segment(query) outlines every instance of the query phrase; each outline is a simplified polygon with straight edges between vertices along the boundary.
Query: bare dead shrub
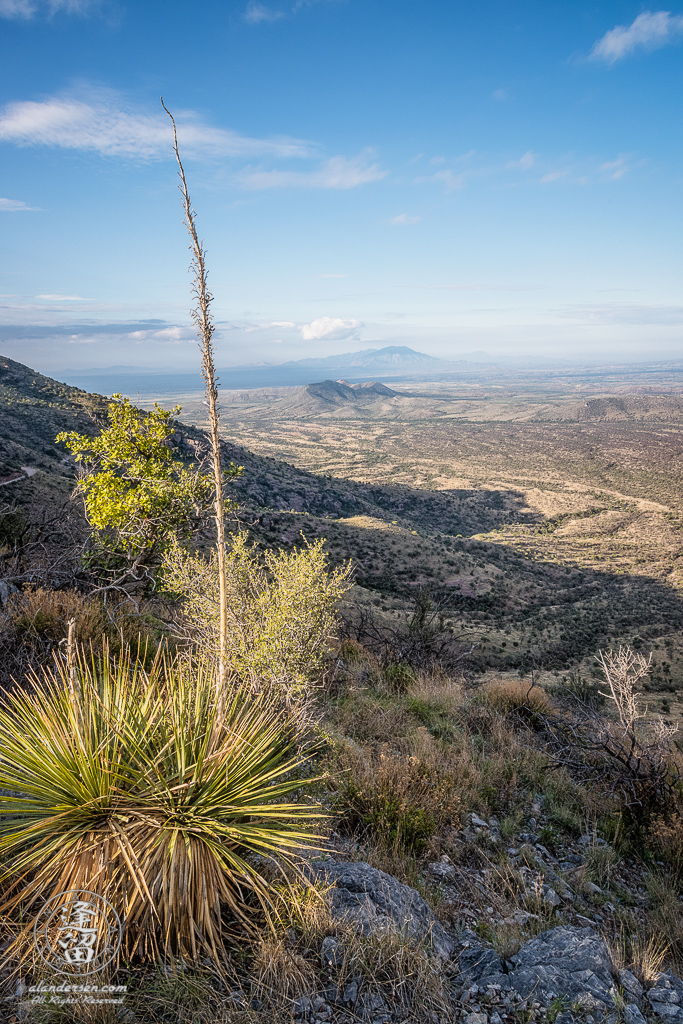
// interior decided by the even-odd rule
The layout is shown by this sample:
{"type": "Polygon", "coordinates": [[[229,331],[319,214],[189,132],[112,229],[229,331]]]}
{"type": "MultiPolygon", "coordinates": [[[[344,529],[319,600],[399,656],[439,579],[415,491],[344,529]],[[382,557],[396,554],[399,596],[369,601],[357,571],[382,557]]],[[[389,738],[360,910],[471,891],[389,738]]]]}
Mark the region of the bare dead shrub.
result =
{"type": "Polygon", "coordinates": [[[628,647],[621,647],[616,651],[602,652],[598,657],[607,685],[605,693],[617,719],[600,714],[593,706],[585,704],[563,715],[548,716],[545,722],[555,763],[563,765],[573,776],[600,788],[602,792],[618,798],[639,829],[650,815],[674,806],[678,788],[683,778],[681,758],[673,743],[677,728],[658,717],[648,716],[638,685],[649,669],[650,661],[628,647]]]}
{"type": "Polygon", "coordinates": [[[344,622],[344,632],[346,637],[359,643],[376,656],[383,667],[402,664],[418,669],[428,669],[439,666],[450,671],[456,671],[474,647],[455,635],[446,623],[441,603],[435,601],[426,589],[420,589],[415,598],[412,612],[408,618],[394,625],[387,622],[380,622],[370,609],[360,606],[356,608],[352,617],[347,617],[344,622]]]}

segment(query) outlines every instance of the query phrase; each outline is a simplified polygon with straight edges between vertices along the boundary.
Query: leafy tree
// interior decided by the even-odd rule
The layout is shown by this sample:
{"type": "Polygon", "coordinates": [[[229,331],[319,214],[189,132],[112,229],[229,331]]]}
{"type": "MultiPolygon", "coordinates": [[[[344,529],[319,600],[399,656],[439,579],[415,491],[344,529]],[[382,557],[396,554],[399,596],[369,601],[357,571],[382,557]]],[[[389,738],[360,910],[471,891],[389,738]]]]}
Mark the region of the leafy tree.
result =
{"type": "Polygon", "coordinates": [[[92,531],[92,545],[88,555],[89,561],[119,574],[118,582],[131,581],[147,575],[174,538],[190,535],[212,498],[212,481],[197,470],[191,470],[175,457],[170,443],[174,431],[173,418],[181,409],[164,410],[155,403],[154,410],[145,413],[133,406],[129,399],[116,394],[109,406],[109,425],[93,438],[73,431],[60,433],[55,440],[67,445],[84,471],[76,489],[83,497],[86,517],[92,531]]]}

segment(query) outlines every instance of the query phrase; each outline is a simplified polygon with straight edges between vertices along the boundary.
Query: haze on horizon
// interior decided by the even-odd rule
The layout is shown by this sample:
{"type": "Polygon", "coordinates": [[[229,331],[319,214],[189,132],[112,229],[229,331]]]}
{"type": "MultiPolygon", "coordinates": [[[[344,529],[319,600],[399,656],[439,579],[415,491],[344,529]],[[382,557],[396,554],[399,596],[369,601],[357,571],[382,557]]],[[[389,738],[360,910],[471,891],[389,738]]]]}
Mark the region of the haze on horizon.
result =
{"type": "Polygon", "coordinates": [[[191,9],[175,0],[160,6],[123,0],[0,0],[0,352],[48,373],[125,364],[177,372],[197,369],[186,250],[169,128],[158,95],[174,110],[215,294],[217,363],[222,366],[281,362],[399,344],[451,361],[480,349],[495,356],[635,360],[683,358],[681,218],[683,5],[661,10],[622,0],[559,2],[487,0],[475,5],[449,0],[210,0],[191,9]]]}

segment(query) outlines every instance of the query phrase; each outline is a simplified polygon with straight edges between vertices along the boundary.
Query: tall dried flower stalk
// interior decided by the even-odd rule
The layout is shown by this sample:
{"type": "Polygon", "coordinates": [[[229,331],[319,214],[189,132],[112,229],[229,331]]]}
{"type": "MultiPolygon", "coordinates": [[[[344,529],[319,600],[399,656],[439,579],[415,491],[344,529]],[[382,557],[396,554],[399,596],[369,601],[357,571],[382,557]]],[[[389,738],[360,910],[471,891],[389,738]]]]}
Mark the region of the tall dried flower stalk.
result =
{"type": "Polygon", "coordinates": [[[176,124],[173,116],[161,98],[161,103],[173,126],[174,150],[179,169],[180,185],[186,226],[191,239],[193,286],[192,291],[197,303],[191,313],[197,328],[199,345],[202,356],[202,374],[209,411],[209,426],[215,490],[215,511],[219,593],[219,644],[217,686],[219,704],[223,703],[226,683],[227,621],[227,599],[223,480],[220,451],[219,420],[217,394],[217,380],[214,361],[213,336],[215,329],[210,307],[213,297],[208,288],[205,251],[196,231],[196,214],[192,207],[185,174],[179,151],[176,124]]]}

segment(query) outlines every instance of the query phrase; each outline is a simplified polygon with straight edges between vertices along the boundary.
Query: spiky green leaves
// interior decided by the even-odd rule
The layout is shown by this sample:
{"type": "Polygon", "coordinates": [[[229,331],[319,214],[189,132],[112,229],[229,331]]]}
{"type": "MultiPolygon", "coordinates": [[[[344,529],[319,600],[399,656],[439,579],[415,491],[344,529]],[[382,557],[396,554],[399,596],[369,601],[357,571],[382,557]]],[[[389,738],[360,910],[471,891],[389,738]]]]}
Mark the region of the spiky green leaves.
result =
{"type": "Polygon", "coordinates": [[[106,659],[87,665],[81,662],[74,699],[69,694],[68,681],[59,673],[36,680],[32,693],[18,690],[5,696],[0,706],[0,831],[0,860],[11,896],[3,909],[32,904],[36,897],[82,886],[105,895],[125,920],[128,951],[182,953],[197,957],[203,950],[218,958],[227,917],[248,927],[257,900],[268,903],[267,887],[256,864],[258,856],[288,858],[310,837],[309,828],[319,814],[310,803],[288,803],[288,797],[306,785],[296,739],[279,705],[266,695],[255,696],[237,682],[229,687],[223,714],[216,710],[214,670],[210,664],[159,665],[150,675],[126,661],[113,666],[106,659]]]}

